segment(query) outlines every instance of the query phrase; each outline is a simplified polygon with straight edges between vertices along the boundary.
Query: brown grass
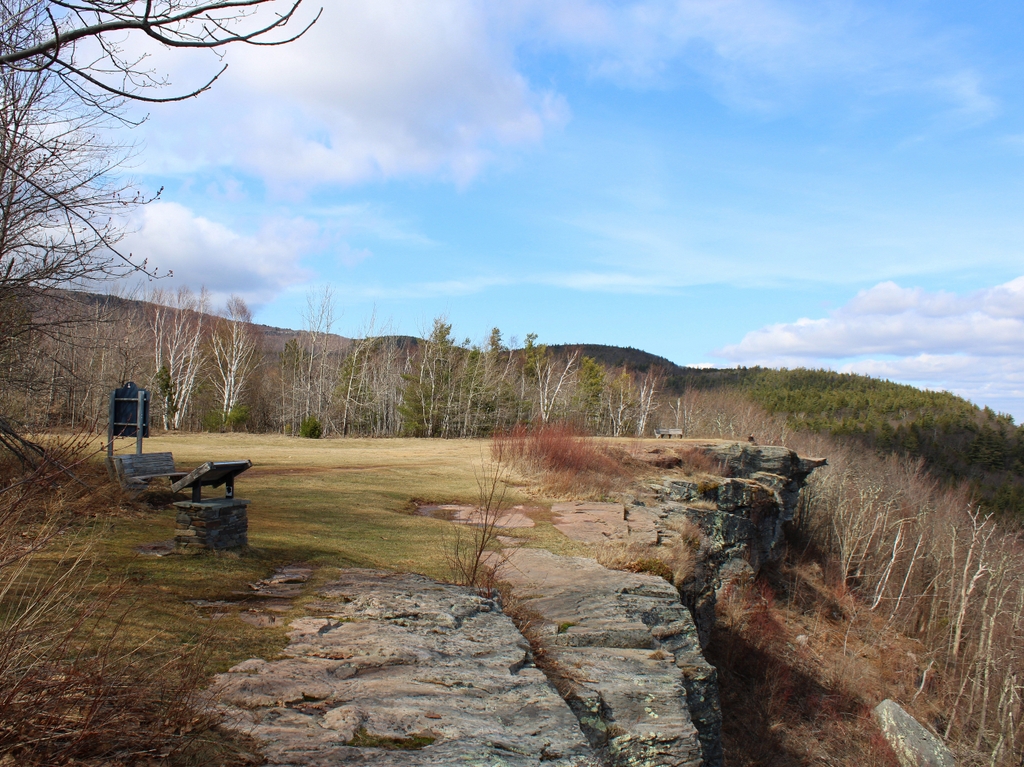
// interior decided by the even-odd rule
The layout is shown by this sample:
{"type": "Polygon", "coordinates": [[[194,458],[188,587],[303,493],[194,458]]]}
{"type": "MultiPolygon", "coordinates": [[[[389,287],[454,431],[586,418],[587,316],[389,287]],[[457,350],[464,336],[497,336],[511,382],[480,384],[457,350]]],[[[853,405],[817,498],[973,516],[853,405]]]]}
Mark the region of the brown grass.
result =
{"type": "Polygon", "coordinates": [[[598,562],[607,568],[639,573],[646,573],[659,576],[679,587],[694,575],[697,562],[697,554],[700,545],[699,530],[696,538],[680,536],[669,543],[655,546],[641,543],[609,542],[596,547],[593,553],[598,562]]]}
{"type": "Polygon", "coordinates": [[[725,465],[707,451],[695,446],[677,447],[675,451],[681,461],[681,468],[691,474],[706,474],[720,476],[725,476],[725,465]]]}

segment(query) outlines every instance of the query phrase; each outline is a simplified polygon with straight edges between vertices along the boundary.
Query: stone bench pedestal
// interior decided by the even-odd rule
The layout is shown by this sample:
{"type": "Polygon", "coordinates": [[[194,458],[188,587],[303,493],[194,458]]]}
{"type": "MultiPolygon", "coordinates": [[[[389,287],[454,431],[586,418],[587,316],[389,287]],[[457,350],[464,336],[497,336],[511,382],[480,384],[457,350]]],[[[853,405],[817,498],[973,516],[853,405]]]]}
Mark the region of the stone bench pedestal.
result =
{"type": "Polygon", "coordinates": [[[219,549],[242,547],[247,545],[247,510],[248,500],[235,498],[222,498],[195,502],[191,501],[176,502],[173,506],[177,507],[175,543],[179,546],[219,549]]]}

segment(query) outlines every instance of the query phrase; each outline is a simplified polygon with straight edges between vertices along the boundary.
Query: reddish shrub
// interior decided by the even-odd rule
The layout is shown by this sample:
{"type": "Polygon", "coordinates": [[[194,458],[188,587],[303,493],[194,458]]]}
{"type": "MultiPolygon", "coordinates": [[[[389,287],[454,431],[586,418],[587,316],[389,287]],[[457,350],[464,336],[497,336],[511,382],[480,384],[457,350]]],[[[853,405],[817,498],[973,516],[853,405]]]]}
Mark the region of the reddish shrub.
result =
{"type": "Polygon", "coordinates": [[[492,455],[495,460],[505,460],[524,468],[542,473],[547,483],[564,492],[592,492],[603,493],[609,491],[614,483],[628,474],[626,467],[598,444],[595,439],[582,433],[569,423],[548,423],[529,427],[518,425],[508,432],[496,434],[492,441],[492,455]]]}

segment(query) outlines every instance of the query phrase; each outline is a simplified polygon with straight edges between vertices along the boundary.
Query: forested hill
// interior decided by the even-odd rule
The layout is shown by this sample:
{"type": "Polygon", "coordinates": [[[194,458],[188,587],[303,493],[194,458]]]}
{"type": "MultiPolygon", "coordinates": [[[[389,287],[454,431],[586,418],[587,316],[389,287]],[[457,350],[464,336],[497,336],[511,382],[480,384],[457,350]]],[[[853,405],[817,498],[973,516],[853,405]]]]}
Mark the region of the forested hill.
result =
{"type": "Polygon", "coordinates": [[[1024,427],[1016,426],[1010,416],[996,413],[947,392],[935,392],[860,375],[820,370],[779,370],[760,368],[711,369],[679,366],[663,358],[637,349],[588,344],[550,348],[561,352],[574,349],[610,367],[624,367],[641,372],[660,367],[665,377],[663,392],[680,397],[689,389],[739,388],[771,413],[786,416],[792,427],[850,439],[883,454],[891,452],[924,459],[930,472],[942,481],[969,483],[982,503],[991,511],[1008,512],[1024,520],[1024,427]]]}
{"type": "Polygon", "coordinates": [[[1015,425],[1010,416],[993,412],[947,392],[934,392],[859,375],[834,373],[830,371],[748,369],[740,372],[740,387],[770,412],[786,415],[794,427],[851,438],[880,452],[893,452],[923,458],[934,476],[950,481],[967,481],[975,489],[978,499],[992,511],[1009,512],[1024,519],[1024,428],[1015,425]]]}

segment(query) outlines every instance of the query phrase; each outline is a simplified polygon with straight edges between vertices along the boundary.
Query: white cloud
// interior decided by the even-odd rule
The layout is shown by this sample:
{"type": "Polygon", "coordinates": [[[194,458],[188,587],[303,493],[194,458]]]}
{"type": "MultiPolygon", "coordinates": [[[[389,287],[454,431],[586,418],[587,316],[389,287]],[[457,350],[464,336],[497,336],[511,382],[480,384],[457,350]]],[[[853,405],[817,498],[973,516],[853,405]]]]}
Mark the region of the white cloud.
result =
{"type": "Polygon", "coordinates": [[[999,110],[998,102],[994,98],[983,91],[983,84],[979,75],[972,71],[961,71],[952,75],[940,78],[935,81],[935,88],[948,99],[953,107],[953,117],[962,122],[973,123],[983,122],[995,117],[999,110]]]}
{"type": "Polygon", "coordinates": [[[556,274],[541,274],[527,281],[532,283],[566,288],[582,292],[603,292],[621,294],[632,294],[655,295],[669,291],[678,286],[678,282],[669,276],[661,274],[639,274],[635,273],[586,271],[556,274]]]}
{"type": "Polygon", "coordinates": [[[964,295],[901,287],[892,282],[884,282],[858,294],[846,305],[822,319],[805,319],[773,325],[748,333],[738,344],[727,346],[714,354],[731,362],[749,365],[823,367],[878,376],[938,389],[949,389],[978,402],[1013,413],[1018,419],[1024,416],[1024,275],[1010,282],[964,295]]]}
{"type": "Polygon", "coordinates": [[[452,297],[459,297],[478,293],[491,288],[518,284],[513,280],[498,276],[477,276],[468,278],[440,281],[420,282],[383,286],[364,286],[353,290],[363,299],[380,299],[395,300],[452,297]]]}
{"type": "Polygon", "coordinates": [[[366,298],[395,300],[409,298],[440,297],[456,297],[480,293],[491,289],[518,286],[550,286],[588,293],[636,294],[655,295],[672,289],[675,285],[661,277],[655,276],[648,277],[622,273],[582,272],[559,273],[551,272],[538,272],[525,275],[480,275],[450,280],[393,284],[386,287],[378,286],[365,286],[359,289],[360,295],[366,298]]]}
{"type": "Polygon", "coordinates": [[[151,157],[147,170],[179,170],[210,164],[233,164],[284,186],[360,182],[408,175],[441,174],[462,183],[472,178],[497,150],[538,142],[548,125],[564,121],[567,110],[559,96],[533,87],[515,66],[513,43],[503,29],[494,26],[486,4],[477,0],[355,0],[325,6],[321,19],[302,39],[281,48],[240,48],[230,52],[230,70],[210,94],[180,108],[155,114],[148,132],[151,157]],[[177,127],[173,140],[167,130],[177,127]]]}
{"type": "Polygon", "coordinates": [[[256,236],[242,235],[221,224],[197,215],[177,203],[157,202],[144,206],[132,233],[126,237],[121,249],[132,253],[136,260],[144,259],[161,274],[173,271],[173,276],[156,281],[152,286],[165,287],[187,285],[195,289],[204,286],[210,290],[215,305],[223,304],[232,293],[240,295],[254,308],[271,300],[287,287],[308,280],[312,274],[299,264],[303,249],[315,241],[316,228],[304,221],[281,221],[268,223],[256,236]]]}
{"type": "Polygon", "coordinates": [[[307,209],[309,214],[319,219],[332,222],[333,228],[342,234],[368,236],[385,242],[400,243],[425,247],[432,247],[438,244],[425,235],[411,222],[396,218],[379,206],[367,203],[312,207],[307,209]]]}

